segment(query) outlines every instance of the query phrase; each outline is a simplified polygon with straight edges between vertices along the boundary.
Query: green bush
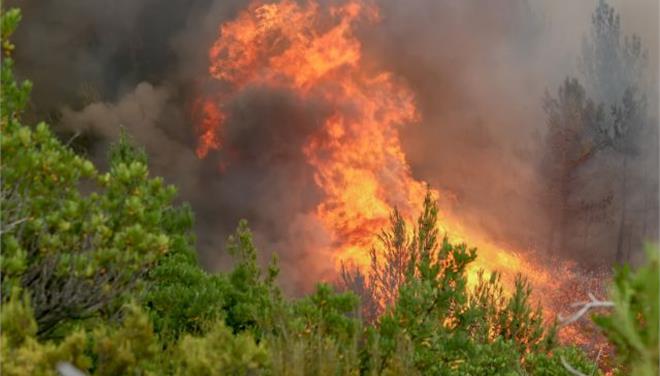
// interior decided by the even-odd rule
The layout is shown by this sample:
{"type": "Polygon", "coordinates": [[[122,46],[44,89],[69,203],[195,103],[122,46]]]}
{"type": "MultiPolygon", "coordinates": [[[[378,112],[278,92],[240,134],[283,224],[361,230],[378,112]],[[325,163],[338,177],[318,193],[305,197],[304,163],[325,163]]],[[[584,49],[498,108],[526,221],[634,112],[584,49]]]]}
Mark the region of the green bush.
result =
{"type": "Polygon", "coordinates": [[[176,374],[196,376],[213,375],[245,375],[268,367],[269,361],[269,353],[263,344],[257,344],[251,334],[247,333],[234,334],[230,328],[220,321],[203,337],[196,337],[189,335],[184,336],[178,345],[177,361],[178,359],[176,374]]]}
{"type": "MultiPolygon", "coordinates": [[[[2,149],[1,173],[2,227],[0,242],[3,251],[0,263],[3,297],[18,286],[30,293],[39,337],[58,336],[55,330],[59,327],[100,315],[110,318],[121,304],[124,295],[142,288],[143,277],[171,247],[174,233],[167,218],[177,209],[172,206],[175,189],[164,185],[161,178],[149,178],[144,153],[130,145],[125,136],[112,150],[110,172],[99,173],[91,162],[79,156],[57,140],[46,124],[42,123],[33,128],[20,124],[20,113],[25,107],[30,84],[16,84],[11,73],[11,58],[5,57],[2,66],[2,112],[0,145],[2,149]]],[[[20,12],[10,11],[2,15],[3,48],[8,49],[7,38],[20,17],[20,12]]]]}

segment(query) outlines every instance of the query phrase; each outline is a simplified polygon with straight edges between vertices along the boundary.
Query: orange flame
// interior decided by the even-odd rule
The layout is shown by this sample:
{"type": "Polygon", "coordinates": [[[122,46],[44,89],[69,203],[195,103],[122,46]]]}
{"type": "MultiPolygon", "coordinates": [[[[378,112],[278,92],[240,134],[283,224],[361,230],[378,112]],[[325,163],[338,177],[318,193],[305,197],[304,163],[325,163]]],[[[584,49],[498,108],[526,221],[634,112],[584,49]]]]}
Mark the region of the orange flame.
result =
{"type": "MultiPolygon", "coordinates": [[[[312,136],[303,150],[309,164],[315,168],[315,182],[324,194],[323,202],[316,207],[316,215],[328,231],[336,248],[333,252],[337,266],[342,261],[365,267],[369,264],[368,250],[373,246],[376,233],[388,224],[389,214],[396,206],[405,218],[412,219],[422,204],[428,184],[413,177],[401,144],[399,128],[419,121],[412,91],[389,73],[368,68],[363,62],[360,42],[354,34],[354,27],[359,21],[376,22],[379,17],[377,8],[365,1],[349,0],[342,5],[321,8],[315,0],[301,4],[292,0],[283,0],[276,3],[254,2],[235,19],[220,26],[219,35],[209,52],[211,77],[229,85],[229,91],[203,103],[204,114],[200,132],[198,154],[202,158],[208,151],[220,148],[222,123],[226,117],[223,108],[233,93],[252,85],[288,89],[301,98],[320,98],[331,108],[331,115],[326,118],[321,132],[312,136]]],[[[552,276],[519,254],[496,245],[481,234],[469,231],[461,226],[460,220],[446,207],[441,214],[440,228],[455,242],[466,242],[479,249],[477,261],[469,273],[469,280],[475,282],[478,269],[502,271],[505,277],[524,270],[535,286],[554,287],[552,276]]],[[[448,196],[435,189],[432,194],[439,199],[448,196]]]]}
{"type": "Polygon", "coordinates": [[[211,99],[198,99],[193,106],[193,114],[199,119],[197,130],[199,134],[199,144],[197,148],[196,153],[199,158],[204,158],[210,150],[220,148],[221,144],[218,134],[219,134],[219,128],[225,119],[225,115],[216,105],[211,99]]]}

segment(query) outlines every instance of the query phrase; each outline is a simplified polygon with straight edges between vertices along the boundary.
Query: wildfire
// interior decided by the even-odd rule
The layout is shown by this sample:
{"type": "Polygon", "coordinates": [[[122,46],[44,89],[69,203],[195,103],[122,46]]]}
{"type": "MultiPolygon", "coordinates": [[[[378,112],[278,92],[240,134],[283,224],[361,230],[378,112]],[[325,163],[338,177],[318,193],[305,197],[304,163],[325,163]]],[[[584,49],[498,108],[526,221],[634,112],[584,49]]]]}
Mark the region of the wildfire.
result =
{"type": "MultiPolygon", "coordinates": [[[[302,4],[292,0],[283,0],[275,3],[254,2],[234,20],[221,25],[218,38],[209,51],[211,77],[227,84],[228,90],[201,100],[198,155],[203,158],[209,151],[222,147],[223,121],[228,117],[226,106],[233,97],[245,87],[260,86],[289,90],[301,99],[321,99],[330,111],[320,132],[311,136],[303,151],[308,163],[315,169],[315,182],[325,196],[315,213],[330,235],[336,248],[333,252],[337,266],[342,261],[364,266],[369,264],[368,249],[372,247],[376,234],[388,224],[389,215],[395,206],[408,219],[414,218],[423,201],[428,184],[413,177],[401,144],[398,128],[419,122],[413,94],[408,87],[389,73],[368,68],[362,58],[361,44],[353,30],[357,22],[377,22],[379,18],[377,7],[366,1],[350,0],[340,5],[322,7],[314,0],[302,4]]],[[[524,270],[535,286],[553,287],[553,278],[521,255],[498,246],[480,234],[467,231],[448,209],[441,213],[440,227],[455,242],[465,242],[478,248],[478,259],[468,277],[474,282],[477,269],[498,270],[509,276],[524,270]]],[[[432,193],[440,199],[445,194],[435,189],[432,193]]]]}

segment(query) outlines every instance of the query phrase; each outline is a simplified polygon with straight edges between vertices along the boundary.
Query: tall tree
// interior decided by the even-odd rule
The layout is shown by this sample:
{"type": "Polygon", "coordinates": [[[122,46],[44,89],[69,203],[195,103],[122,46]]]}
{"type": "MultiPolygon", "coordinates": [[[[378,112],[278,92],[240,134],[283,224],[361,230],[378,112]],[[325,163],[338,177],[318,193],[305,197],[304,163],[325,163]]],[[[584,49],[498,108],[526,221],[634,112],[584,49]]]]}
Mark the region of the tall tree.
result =
{"type": "Polygon", "coordinates": [[[594,130],[598,129],[603,120],[603,109],[588,98],[584,88],[576,78],[567,78],[559,89],[556,97],[547,94],[544,103],[544,109],[547,115],[547,125],[548,129],[546,154],[543,159],[543,168],[546,175],[549,179],[548,189],[549,195],[549,211],[551,218],[551,224],[549,246],[551,250],[559,249],[564,251],[568,246],[566,233],[569,227],[575,225],[570,220],[575,217],[575,210],[569,206],[569,201],[573,193],[574,179],[581,165],[589,161],[602,146],[594,130]]]}
{"type": "Polygon", "coordinates": [[[633,187],[630,180],[631,174],[639,169],[639,165],[646,156],[640,154],[641,144],[648,133],[651,122],[648,115],[644,82],[644,73],[647,66],[647,53],[642,44],[640,37],[636,35],[626,36],[622,31],[620,15],[604,0],[600,0],[592,16],[590,37],[584,40],[580,65],[586,85],[594,98],[608,108],[605,121],[600,129],[602,142],[606,144],[619,162],[618,173],[619,184],[617,205],[619,209],[616,220],[617,232],[615,255],[617,261],[622,262],[628,257],[633,229],[630,223],[630,197],[644,195],[645,184],[637,184],[633,187]]]}
{"type": "MultiPolygon", "coordinates": [[[[657,129],[652,127],[648,109],[645,76],[647,65],[647,54],[638,35],[624,36],[620,15],[604,0],[600,0],[592,15],[590,31],[584,41],[578,65],[583,76],[579,80],[568,77],[559,90],[556,97],[547,96],[544,103],[547,116],[547,153],[544,159],[544,169],[549,182],[549,211],[552,221],[549,247],[554,250],[561,249],[575,251],[579,248],[602,248],[603,244],[590,243],[589,233],[593,219],[599,219],[598,238],[607,239],[618,262],[623,262],[628,258],[631,248],[640,248],[640,242],[651,233],[646,212],[657,194],[657,184],[652,184],[657,174],[648,172],[648,165],[657,159],[657,129]],[[636,216],[644,219],[634,224],[636,216]]],[[[658,220],[651,216],[651,222],[658,220]]]]}

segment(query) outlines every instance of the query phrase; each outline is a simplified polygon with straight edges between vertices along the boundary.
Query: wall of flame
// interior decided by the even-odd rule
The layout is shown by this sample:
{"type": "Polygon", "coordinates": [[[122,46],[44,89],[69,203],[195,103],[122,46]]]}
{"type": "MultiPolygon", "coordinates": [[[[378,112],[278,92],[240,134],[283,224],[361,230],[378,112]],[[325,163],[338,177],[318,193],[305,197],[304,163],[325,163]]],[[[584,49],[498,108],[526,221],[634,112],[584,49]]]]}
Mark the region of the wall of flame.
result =
{"type": "MultiPolygon", "coordinates": [[[[439,187],[429,189],[427,183],[414,177],[403,150],[399,132],[401,127],[418,126],[420,118],[413,93],[402,80],[362,60],[362,46],[354,31],[356,23],[377,23],[380,18],[377,6],[367,1],[350,0],[337,5],[323,6],[313,0],[302,3],[290,0],[272,3],[254,1],[233,20],[220,25],[217,39],[209,50],[209,79],[224,82],[224,89],[201,97],[196,101],[198,142],[197,155],[203,159],[209,152],[223,147],[223,124],[230,115],[228,104],[242,91],[255,86],[288,90],[301,100],[321,100],[330,110],[318,132],[309,137],[303,151],[308,163],[314,170],[314,181],[324,195],[314,214],[323,225],[331,240],[332,261],[337,267],[343,262],[363,267],[369,264],[369,249],[375,246],[376,234],[387,225],[391,211],[396,207],[408,221],[414,219],[428,189],[442,203],[450,202],[454,198],[439,187]]],[[[450,205],[442,205],[439,226],[452,242],[464,242],[478,248],[478,258],[469,273],[470,282],[476,281],[478,270],[501,271],[508,284],[516,273],[523,273],[541,290],[555,290],[559,284],[556,277],[520,252],[494,243],[484,235],[464,227],[459,217],[450,211],[450,205]]]]}

